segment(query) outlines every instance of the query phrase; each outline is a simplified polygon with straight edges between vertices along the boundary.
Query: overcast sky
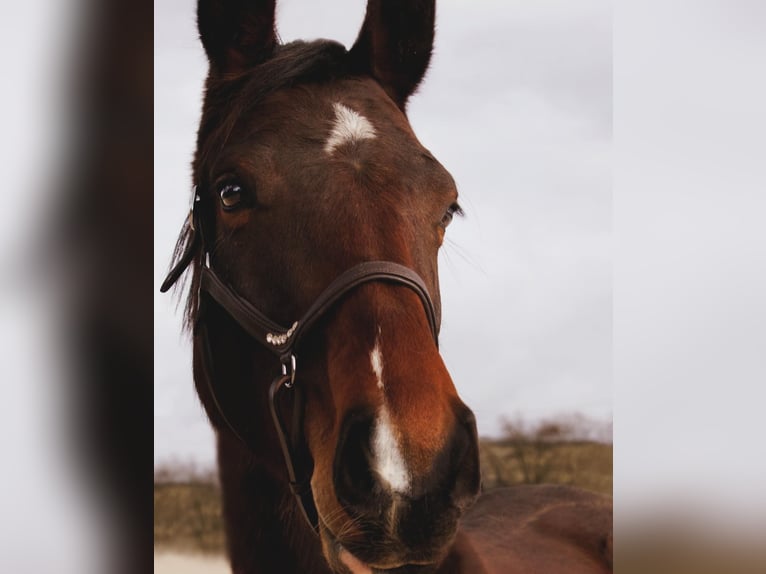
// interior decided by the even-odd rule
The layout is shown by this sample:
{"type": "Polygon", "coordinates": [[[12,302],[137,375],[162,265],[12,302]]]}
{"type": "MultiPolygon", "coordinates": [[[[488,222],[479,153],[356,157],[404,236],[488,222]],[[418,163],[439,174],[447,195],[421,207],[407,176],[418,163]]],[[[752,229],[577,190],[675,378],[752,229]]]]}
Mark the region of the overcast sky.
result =
{"type": "MultiPolygon", "coordinates": [[[[611,349],[612,292],[611,231],[611,10],[606,0],[438,0],[434,57],[426,80],[409,105],[409,117],[417,136],[455,176],[467,217],[452,224],[440,257],[443,318],[441,349],[461,396],[477,415],[480,434],[497,434],[502,417],[537,418],[576,411],[604,420],[612,414],[611,349]]],[[[166,0],[155,4],[155,282],[159,287],[188,205],[190,167],[207,63],[196,36],[194,0],[166,0]]],[[[181,332],[181,316],[172,296],[155,294],[155,462],[174,458],[209,463],[214,459],[213,438],[192,385],[190,343],[181,332]]],[[[283,41],[326,37],[351,46],[363,19],[364,0],[282,0],[278,7],[278,28],[283,41]]]]}

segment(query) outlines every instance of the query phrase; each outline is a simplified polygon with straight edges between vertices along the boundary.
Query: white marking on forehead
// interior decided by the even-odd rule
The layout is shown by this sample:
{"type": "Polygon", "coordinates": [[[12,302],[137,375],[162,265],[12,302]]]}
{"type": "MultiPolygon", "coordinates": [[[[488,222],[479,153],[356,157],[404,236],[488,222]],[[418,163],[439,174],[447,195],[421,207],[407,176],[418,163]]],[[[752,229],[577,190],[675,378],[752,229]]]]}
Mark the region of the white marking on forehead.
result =
{"type": "Polygon", "coordinates": [[[374,470],[386,486],[396,493],[407,493],[410,486],[410,475],[400,451],[387,407],[384,405],[380,411],[373,435],[374,470]]]}
{"type": "Polygon", "coordinates": [[[324,149],[326,153],[331,154],[340,146],[345,144],[355,142],[364,139],[372,139],[376,137],[376,132],[369,120],[357,112],[340,103],[334,103],[335,118],[333,127],[324,149]]]}

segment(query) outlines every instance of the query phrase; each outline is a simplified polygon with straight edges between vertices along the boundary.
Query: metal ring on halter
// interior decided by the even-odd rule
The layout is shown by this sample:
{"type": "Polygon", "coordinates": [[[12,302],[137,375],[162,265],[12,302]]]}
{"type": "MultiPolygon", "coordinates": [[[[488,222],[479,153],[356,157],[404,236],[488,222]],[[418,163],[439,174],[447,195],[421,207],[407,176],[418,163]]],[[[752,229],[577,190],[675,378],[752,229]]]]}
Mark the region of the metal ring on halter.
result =
{"type": "MultiPolygon", "coordinates": [[[[289,375],[291,379],[283,384],[288,389],[293,387],[295,381],[297,364],[296,366],[296,358],[294,354],[290,354],[290,371],[289,375]]],[[[287,361],[282,361],[282,373],[284,376],[288,376],[288,365],[287,361]]]]}

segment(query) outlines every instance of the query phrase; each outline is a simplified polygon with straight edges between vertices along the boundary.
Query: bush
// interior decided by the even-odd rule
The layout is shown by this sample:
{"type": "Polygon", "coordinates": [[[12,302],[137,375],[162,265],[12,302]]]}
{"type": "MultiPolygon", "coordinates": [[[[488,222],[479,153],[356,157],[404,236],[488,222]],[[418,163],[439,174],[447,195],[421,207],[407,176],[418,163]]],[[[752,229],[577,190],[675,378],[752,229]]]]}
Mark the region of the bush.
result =
{"type": "Polygon", "coordinates": [[[597,423],[578,414],[566,417],[529,423],[519,420],[504,422],[504,436],[497,440],[482,440],[480,447],[484,485],[485,489],[516,484],[535,484],[548,483],[573,485],[611,495],[612,487],[612,461],[611,424],[597,423]]]}

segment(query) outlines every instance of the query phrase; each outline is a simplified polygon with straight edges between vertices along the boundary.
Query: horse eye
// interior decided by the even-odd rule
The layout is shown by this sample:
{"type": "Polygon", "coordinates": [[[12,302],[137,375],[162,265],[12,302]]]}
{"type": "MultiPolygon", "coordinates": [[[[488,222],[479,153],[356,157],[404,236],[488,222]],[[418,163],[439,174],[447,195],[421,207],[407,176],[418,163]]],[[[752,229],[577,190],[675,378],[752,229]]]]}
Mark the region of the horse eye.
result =
{"type": "Polygon", "coordinates": [[[243,194],[241,186],[234,184],[229,184],[222,187],[220,191],[220,197],[224,210],[230,210],[236,208],[241,203],[243,194]]]}
{"type": "Polygon", "coordinates": [[[453,203],[448,209],[444,215],[440,223],[442,227],[446,228],[452,221],[455,215],[462,216],[463,212],[462,208],[457,203],[453,203]]]}

